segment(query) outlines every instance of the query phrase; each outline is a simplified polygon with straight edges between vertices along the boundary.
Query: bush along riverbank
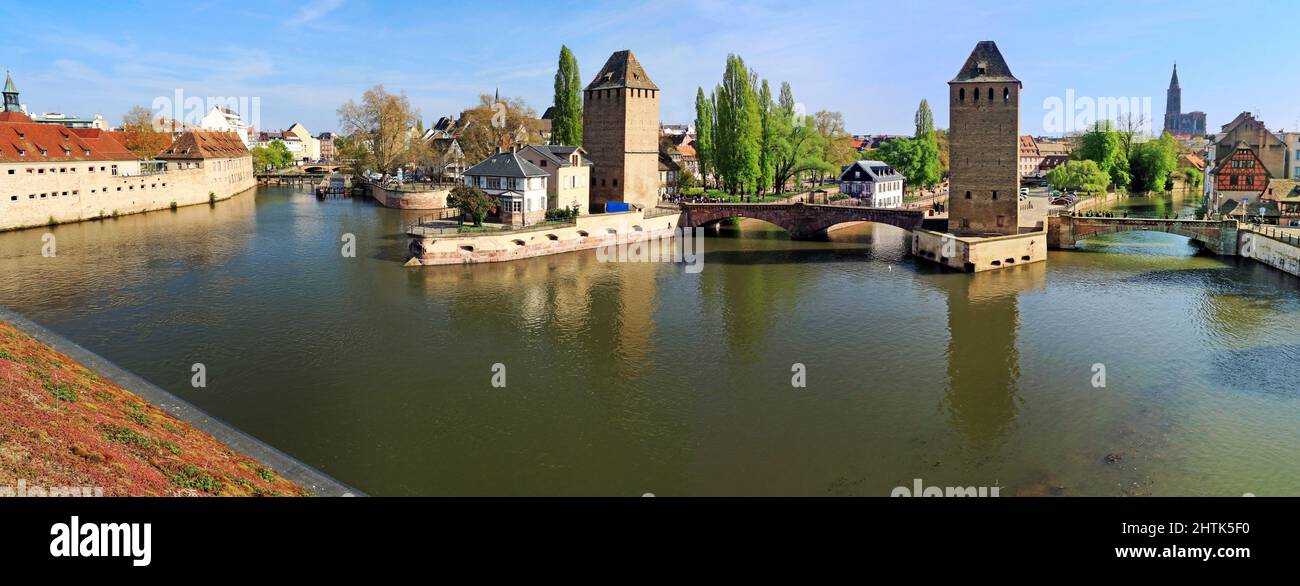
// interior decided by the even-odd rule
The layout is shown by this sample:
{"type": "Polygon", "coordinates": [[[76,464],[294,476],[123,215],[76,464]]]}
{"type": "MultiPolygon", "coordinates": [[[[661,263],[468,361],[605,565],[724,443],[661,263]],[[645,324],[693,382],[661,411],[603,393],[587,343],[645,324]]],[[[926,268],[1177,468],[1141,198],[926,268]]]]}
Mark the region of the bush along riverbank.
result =
{"type": "Polygon", "coordinates": [[[70,487],[84,490],[79,494],[113,496],[309,496],[308,490],[281,477],[252,458],[235,451],[212,437],[105,379],[6,322],[0,321],[0,495],[60,493],[67,494],[70,487]]]}

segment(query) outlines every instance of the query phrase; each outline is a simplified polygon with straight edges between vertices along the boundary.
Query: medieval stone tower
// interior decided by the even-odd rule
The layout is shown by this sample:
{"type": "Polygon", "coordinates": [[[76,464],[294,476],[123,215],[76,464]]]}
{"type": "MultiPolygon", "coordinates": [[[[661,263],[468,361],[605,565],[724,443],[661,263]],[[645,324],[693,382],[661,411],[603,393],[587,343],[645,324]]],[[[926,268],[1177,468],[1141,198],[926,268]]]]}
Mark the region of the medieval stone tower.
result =
{"type": "Polygon", "coordinates": [[[1012,74],[994,41],[978,42],[959,74],[950,83],[950,156],[951,174],[949,208],[949,233],[967,236],[1018,234],[1020,176],[1019,169],[1019,101],[1022,84],[1012,74]]]}
{"type": "Polygon", "coordinates": [[[606,202],[626,202],[648,208],[656,206],[660,187],[658,167],[659,115],[659,89],[650,79],[631,51],[624,50],[613,54],[590,85],[584,89],[583,145],[594,165],[590,190],[591,205],[598,210],[606,202]]]}

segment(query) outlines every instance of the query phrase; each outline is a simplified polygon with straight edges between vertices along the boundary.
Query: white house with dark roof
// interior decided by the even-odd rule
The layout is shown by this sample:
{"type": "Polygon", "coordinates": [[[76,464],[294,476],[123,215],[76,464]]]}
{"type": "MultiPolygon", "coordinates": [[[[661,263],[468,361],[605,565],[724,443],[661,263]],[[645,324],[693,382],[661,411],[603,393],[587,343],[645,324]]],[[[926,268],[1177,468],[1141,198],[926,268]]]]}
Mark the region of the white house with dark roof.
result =
{"type": "Polygon", "coordinates": [[[556,145],[528,145],[518,151],[519,155],[549,174],[547,208],[554,209],[576,206],[582,213],[588,213],[592,163],[587,159],[585,150],[580,147],[556,145]]]}
{"type": "Polygon", "coordinates": [[[495,154],[465,172],[465,184],[479,189],[500,201],[499,214],[502,223],[517,226],[537,224],[545,221],[549,174],[528,161],[517,152],[495,154]]]}
{"type": "Polygon", "coordinates": [[[858,161],[843,168],[839,181],[841,193],[860,200],[869,207],[886,208],[896,208],[902,206],[905,181],[905,177],[890,165],[879,161],[858,161]]]}

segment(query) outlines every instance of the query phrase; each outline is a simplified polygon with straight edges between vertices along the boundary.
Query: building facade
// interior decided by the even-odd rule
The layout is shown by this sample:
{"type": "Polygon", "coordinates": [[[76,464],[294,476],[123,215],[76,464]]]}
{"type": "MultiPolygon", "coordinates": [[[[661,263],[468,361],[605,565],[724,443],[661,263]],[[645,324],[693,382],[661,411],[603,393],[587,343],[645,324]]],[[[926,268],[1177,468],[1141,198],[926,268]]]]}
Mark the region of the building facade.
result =
{"type": "MultiPolygon", "coordinates": [[[[1262,164],[1271,176],[1277,178],[1285,178],[1288,155],[1288,149],[1282,138],[1267,129],[1266,125],[1248,112],[1242,112],[1231,122],[1223,126],[1220,134],[1216,136],[1217,153],[1220,161],[1228,157],[1235,156],[1238,144],[1243,142],[1253,150],[1262,164]]],[[[1216,168],[1222,168],[1222,165],[1216,164],[1216,168]]]]}
{"type": "Polygon", "coordinates": [[[1175,63],[1167,95],[1166,113],[1164,120],[1164,132],[1176,135],[1205,135],[1207,126],[1205,112],[1181,113],[1181,88],[1175,63]]]}
{"type": "Polygon", "coordinates": [[[576,206],[583,213],[589,213],[592,163],[586,158],[586,151],[580,147],[555,145],[530,145],[519,150],[519,156],[548,174],[547,189],[547,209],[556,209],[576,206]]]}
{"type": "Polygon", "coordinates": [[[229,132],[238,135],[246,149],[250,148],[249,127],[238,112],[226,107],[216,106],[208,111],[200,121],[199,126],[202,130],[217,132],[229,132]]]}
{"type": "Polygon", "coordinates": [[[949,232],[961,235],[1013,235],[1019,232],[1019,207],[1018,196],[1020,185],[1019,101],[1022,83],[1014,77],[995,43],[983,40],[977,45],[956,77],[950,83],[950,158],[951,174],[949,208],[949,232]]]}
{"type": "Polygon", "coordinates": [[[1281,136],[1286,147],[1285,179],[1300,179],[1300,132],[1283,132],[1281,136]]]}
{"type": "Polygon", "coordinates": [[[881,208],[896,208],[901,206],[903,202],[905,183],[905,177],[894,168],[885,162],[860,160],[843,168],[839,178],[840,193],[861,200],[866,206],[881,208]]]}
{"type": "Polygon", "coordinates": [[[649,209],[657,204],[660,190],[659,161],[659,89],[650,79],[631,51],[624,50],[613,54],[595,78],[584,90],[584,110],[583,145],[594,165],[591,189],[591,204],[600,212],[607,202],[624,202],[649,209]]]}
{"type": "Polygon", "coordinates": [[[547,208],[547,196],[549,173],[530,163],[517,152],[493,155],[465,172],[465,184],[479,189],[499,201],[498,216],[502,223],[514,226],[534,225],[544,222],[547,208]]]}
{"type": "Polygon", "coordinates": [[[1026,135],[1020,137],[1019,171],[1022,177],[1031,177],[1040,176],[1040,167],[1043,160],[1043,156],[1040,151],[1036,140],[1032,136],[1026,135]]]}

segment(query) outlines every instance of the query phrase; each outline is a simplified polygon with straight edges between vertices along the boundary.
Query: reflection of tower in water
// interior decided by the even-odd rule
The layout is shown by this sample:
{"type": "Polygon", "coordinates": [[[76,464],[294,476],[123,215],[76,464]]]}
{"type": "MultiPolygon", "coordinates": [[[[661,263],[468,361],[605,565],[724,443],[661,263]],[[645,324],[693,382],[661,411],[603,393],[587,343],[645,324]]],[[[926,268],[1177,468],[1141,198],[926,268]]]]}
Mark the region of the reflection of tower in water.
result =
{"type": "Polygon", "coordinates": [[[941,285],[948,293],[948,386],[945,396],[945,405],[950,413],[954,428],[969,442],[978,447],[991,447],[1007,436],[1018,413],[1020,365],[1017,343],[1019,320],[1019,293],[1045,285],[1046,264],[1036,263],[1004,271],[980,273],[973,275],[943,275],[941,285]]]}

